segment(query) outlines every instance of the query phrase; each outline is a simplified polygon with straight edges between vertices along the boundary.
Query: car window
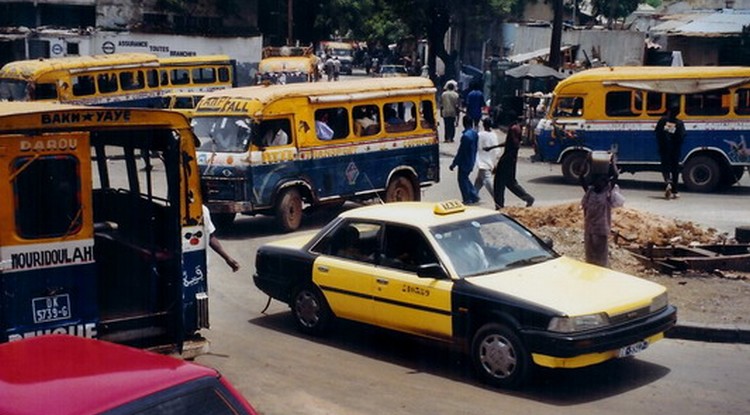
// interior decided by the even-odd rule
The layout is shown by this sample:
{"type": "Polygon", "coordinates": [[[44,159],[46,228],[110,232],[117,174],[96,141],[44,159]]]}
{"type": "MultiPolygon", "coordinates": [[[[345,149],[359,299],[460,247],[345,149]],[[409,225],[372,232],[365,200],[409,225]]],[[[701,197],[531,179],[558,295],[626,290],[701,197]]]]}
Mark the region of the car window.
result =
{"type": "Polygon", "coordinates": [[[390,224],[385,227],[384,238],[384,247],[381,265],[412,272],[416,272],[420,265],[430,264],[439,262],[431,246],[427,241],[420,230],[404,226],[390,224]]]}
{"type": "Polygon", "coordinates": [[[459,276],[464,277],[500,271],[521,266],[529,265],[547,260],[556,256],[555,252],[541,242],[529,231],[515,222],[501,215],[494,215],[470,220],[436,227],[430,230],[444,254],[449,258],[459,276]]]}
{"type": "Polygon", "coordinates": [[[382,225],[365,222],[351,221],[349,222],[344,222],[312,248],[313,251],[337,257],[359,261],[368,262],[374,262],[379,248],[379,237],[382,229],[382,225]]]}

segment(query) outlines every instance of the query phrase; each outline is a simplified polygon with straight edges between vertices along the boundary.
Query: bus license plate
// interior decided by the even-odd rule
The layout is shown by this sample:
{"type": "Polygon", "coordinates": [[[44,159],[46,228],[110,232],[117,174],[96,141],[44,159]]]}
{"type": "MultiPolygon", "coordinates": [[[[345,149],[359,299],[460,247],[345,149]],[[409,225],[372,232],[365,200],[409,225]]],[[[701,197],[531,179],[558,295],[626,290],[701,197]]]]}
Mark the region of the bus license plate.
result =
{"type": "Polygon", "coordinates": [[[32,303],[34,322],[37,323],[41,323],[67,319],[71,317],[69,294],[63,294],[45,297],[40,297],[32,299],[32,303]]]}
{"type": "Polygon", "coordinates": [[[621,357],[626,357],[634,355],[643,351],[647,349],[650,344],[646,341],[642,341],[623,347],[619,349],[618,357],[623,358],[621,357]]]}

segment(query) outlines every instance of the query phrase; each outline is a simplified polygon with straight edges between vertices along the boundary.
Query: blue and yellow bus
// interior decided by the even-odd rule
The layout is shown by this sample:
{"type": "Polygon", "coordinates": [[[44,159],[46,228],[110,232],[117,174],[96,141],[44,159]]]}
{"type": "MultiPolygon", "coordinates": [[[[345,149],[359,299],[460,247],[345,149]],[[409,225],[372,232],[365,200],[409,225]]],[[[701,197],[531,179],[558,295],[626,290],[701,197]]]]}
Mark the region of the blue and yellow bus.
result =
{"type": "Polygon", "coordinates": [[[199,103],[192,120],[193,129],[200,142],[197,155],[202,177],[207,186],[207,204],[218,227],[230,225],[237,214],[266,214],[275,216],[282,229],[290,231],[300,226],[303,208],[378,198],[387,202],[420,200],[420,188],[439,182],[439,154],[436,124],[435,88],[430,80],[418,77],[342,81],[334,83],[304,83],[236,88],[207,94],[199,103]]]}
{"type": "Polygon", "coordinates": [[[162,90],[166,93],[199,94],[221,89],[237,87],[236,74],[236,61],[225,55],[206,55],[202,56],[179,57],[159,58],[160,83],[162,90]]]}
{"type": "Polygon", "coordinates": [[[206,344],[199,331],[208,327],[208,296],[206,258],[207,235],[204,230],[199,174],[195,158],[195,138],[185,117],[172,111],[93,107],[30,102],[0,102],[0,208],[0,343],[47,334],[63,333],[146,347],[163,347],[167,350],[200,351],[206,344]],[[143,158],[141,154],[153,154],[160,157],[143,158]]]}
{"type": "Polygon", "coordinates": [[[569,181],[577,183],[580,176],[588,173],[587,157],[591,151],[609,151],[615,155],[618,166],[623,172],[660,171],[660,160],[654,131],[657,121],[670,107],[679,106],[679,118],[685,122],[686,133],[680,160],[682,167],[682,181],[688,190],[708,192],[737,183],[750,164],[750,152],[746,141],[750,134],[750,67],[605,67],[588,70],[573,75],[557,84],[547,117],[538,124],[535,148],[538,160],[561,163],[563,176],[569,181]]]}
{"type": "Polygon", "coordinates": [[[142,107],[158,107],[162,88],[159,83],[159,61],[155,55],[143,53],[122,53],[118,54],[27,60],[11,62],[0,68],[0,101],[42,101],[86,105],[142,107]]]}

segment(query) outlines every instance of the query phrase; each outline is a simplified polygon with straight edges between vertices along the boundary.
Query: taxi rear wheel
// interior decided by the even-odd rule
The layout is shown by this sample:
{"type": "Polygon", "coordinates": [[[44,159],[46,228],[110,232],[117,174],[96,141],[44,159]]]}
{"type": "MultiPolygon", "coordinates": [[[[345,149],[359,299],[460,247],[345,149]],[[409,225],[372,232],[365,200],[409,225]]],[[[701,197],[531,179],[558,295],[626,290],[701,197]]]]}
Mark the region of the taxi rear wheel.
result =
{"type": "Polygon", "coordinates": [[[472,341],[471,356],[475,371],[481,380],[496,387],[514,388],[525,384],[530,376],[531,363],[528,352],[516,334],[509,328],[500,324],[491,323],[483,326],[477,331],[472,341]]]}
{"type": "Polygon", "coordinates": [[[306,285],[297,289],[293,295],[291,307],[295,322],[300,330],[305,333],[313,335],[320,335],[326,332],[332,319],[332,315],[325,299],[320,290],[311,285],[306,285]]]}

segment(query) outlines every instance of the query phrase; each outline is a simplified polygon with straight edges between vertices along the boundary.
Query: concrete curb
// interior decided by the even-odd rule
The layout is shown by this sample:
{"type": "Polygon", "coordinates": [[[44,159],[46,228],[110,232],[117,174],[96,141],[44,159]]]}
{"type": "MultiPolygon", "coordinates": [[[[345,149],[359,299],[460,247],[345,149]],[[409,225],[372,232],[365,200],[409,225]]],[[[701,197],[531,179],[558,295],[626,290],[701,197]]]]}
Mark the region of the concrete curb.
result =
{"type": "Polygon", "coordinates": [[[669,338],[724,343],[735,343],[750,344],[750,327],[746,326],[717,324],[710,324],[692,323],[689,322],[685,323],[679,323],[665,334],[669,338]]]}

